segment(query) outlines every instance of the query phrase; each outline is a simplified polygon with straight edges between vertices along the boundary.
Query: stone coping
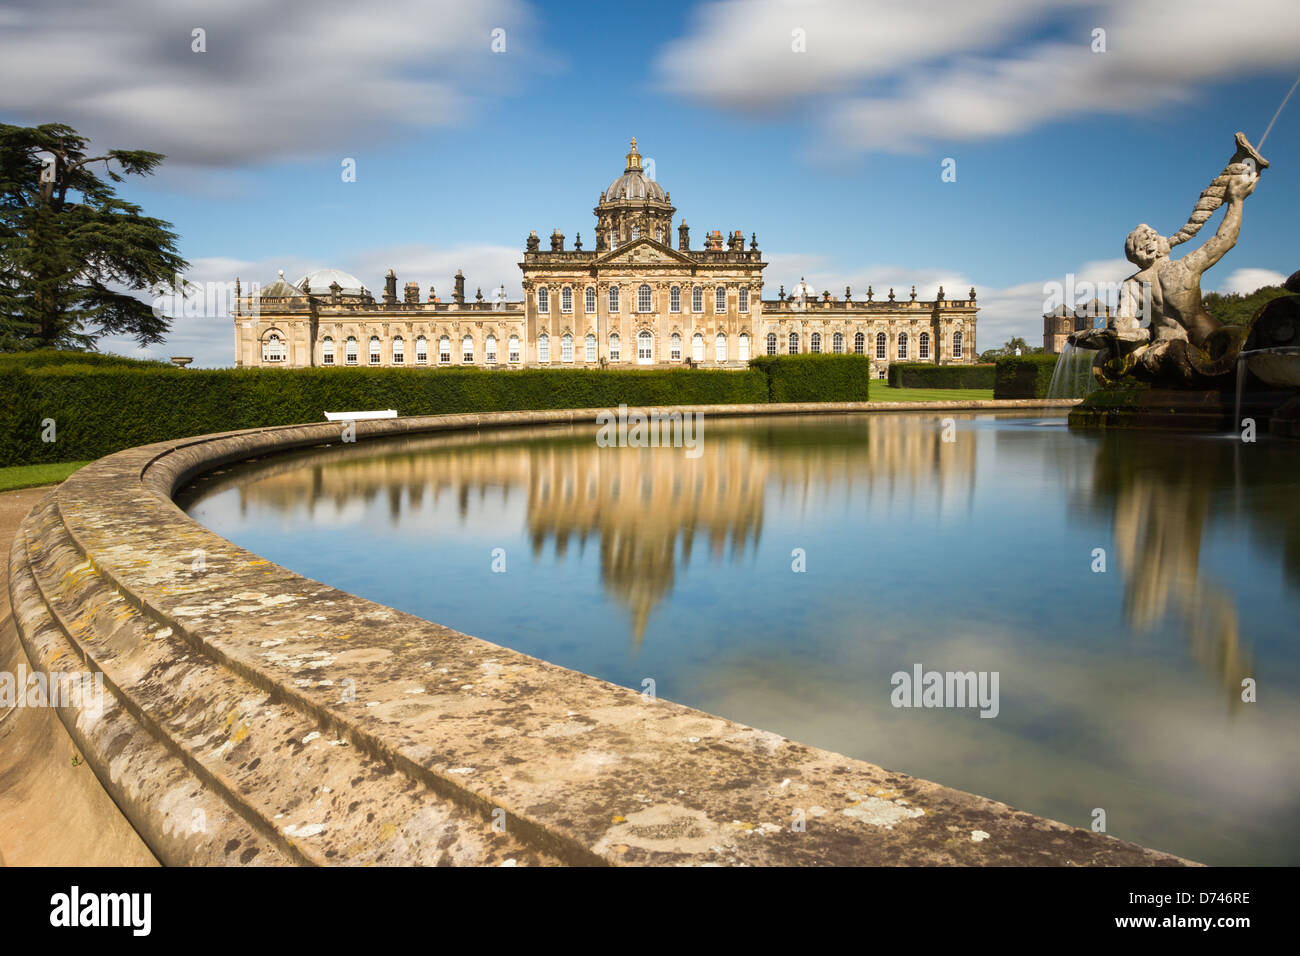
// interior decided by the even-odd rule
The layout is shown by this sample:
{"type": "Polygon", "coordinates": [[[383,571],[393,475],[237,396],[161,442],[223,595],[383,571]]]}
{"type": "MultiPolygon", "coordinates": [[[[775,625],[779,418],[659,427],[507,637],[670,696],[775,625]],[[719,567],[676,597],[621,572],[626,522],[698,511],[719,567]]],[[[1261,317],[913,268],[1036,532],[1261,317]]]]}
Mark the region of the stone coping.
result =
{"type": "MultiPolygon", "coordinates": [[[[309,580],[238,547],[191,521],[171,498],[192,476],[234,461],[339,441],[339,422],[216,434],[129,449],[96,461],[74,474],[27,516],[13,544],[10,586],[19,632],[34,667],[103,672],[106,693],[101,711],[68,703],[58,713],[106,789],[158,859],[169,864],[659,864],[1184,865],[1188,861],[794,741],[545,662],[309,580]]],[[[356,439],[552,423],[595,425],[595,409],[455,415],[356,422],[356,439]]],[[[697,411],[716,416],[1051,407],[1072,404],[1029,401],[677,407],[639,411],[697,411]]]]}

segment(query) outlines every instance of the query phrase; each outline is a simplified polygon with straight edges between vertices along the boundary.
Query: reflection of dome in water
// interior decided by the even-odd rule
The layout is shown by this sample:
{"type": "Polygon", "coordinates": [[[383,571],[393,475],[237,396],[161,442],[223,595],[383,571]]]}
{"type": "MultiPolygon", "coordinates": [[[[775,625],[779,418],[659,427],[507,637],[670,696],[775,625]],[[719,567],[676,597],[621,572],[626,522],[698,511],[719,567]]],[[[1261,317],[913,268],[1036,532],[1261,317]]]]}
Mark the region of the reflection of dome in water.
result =
{"type": "Polygon", "coordinates": [[[321,269],[310,273],[299,280],[296,284],[300,289],[308,282],[311,294],[324,295],[329,293],[331,284],[337,282],[341,287],[341,294],[357,296],[362,294],[363,285],[360,280],[348,273],[335,269],[321,269]]]}

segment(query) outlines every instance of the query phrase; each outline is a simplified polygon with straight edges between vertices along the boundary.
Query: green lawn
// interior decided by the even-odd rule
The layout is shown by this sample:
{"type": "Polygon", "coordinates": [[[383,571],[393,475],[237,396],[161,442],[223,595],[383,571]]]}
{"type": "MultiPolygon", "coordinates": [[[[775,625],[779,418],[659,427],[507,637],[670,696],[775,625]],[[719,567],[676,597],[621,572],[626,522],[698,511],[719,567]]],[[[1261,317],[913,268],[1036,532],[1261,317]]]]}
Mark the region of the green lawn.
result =
{"type": "Polygon", "coordinates": [[[83,461],[60,463],[16,466],[0,468],[0,492],[58,483],[89,462],[83,461]]]}
{"type": "Polygon", "coordinates": [[[948,401],[993,400],[993,389],[980,389],[976,388],[958,389],[906,388],[896,388],[888,386],[885,380],[875,380],[870,383],[869,396],[871,401],[948,401]]]}

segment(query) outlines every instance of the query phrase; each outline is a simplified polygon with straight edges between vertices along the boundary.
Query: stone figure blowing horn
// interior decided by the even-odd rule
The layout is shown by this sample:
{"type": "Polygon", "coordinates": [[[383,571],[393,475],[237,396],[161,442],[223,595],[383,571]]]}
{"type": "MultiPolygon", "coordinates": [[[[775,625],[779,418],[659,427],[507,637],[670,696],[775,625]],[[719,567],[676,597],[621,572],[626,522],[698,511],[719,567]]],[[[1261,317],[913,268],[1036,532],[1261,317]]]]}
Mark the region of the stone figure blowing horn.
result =
{"type": "Polygon", "coordinates": [[[1231,177],[1251,173],[1257,173],[1269,166],[1268,161],[1262,157],[1248,141],[1243,132],[1237,132],[1235,136],[1236,150],[1226,167],[1201,194],[1187,223],[1168,240],[1171,247],[1193,238],[1210,217],[1223,203],[1227,185],[1231,177]]]}

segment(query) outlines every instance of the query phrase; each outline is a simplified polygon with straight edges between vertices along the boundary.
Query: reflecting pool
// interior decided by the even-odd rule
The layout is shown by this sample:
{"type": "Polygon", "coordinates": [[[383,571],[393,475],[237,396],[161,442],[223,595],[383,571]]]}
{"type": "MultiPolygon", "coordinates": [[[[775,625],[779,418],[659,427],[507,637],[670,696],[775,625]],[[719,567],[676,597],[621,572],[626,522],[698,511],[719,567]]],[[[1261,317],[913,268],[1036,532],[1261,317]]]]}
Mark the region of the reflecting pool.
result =
{"type": "Polygon", "coordinates": [[[1300,611],[1300,445],[1184,435],[1070,433],[1063,417],[988,414],[913,413],[707,420],[696,449],[600,447],[596,425],[333,445],[226,468],[195,481],[179,502],[196,520],[242,546],[314,579],[541,658],[642,691],[652,679],[656,695],[1083,827],[1103,817],[1112,835],[1211,864],[1300,864],[1300,659],[1295,638],[1300,611]],[[911,674],[922,671],[998,674],[997,716],[982,718],[978,707],[898,707],[895,673],[911,674]]]}

